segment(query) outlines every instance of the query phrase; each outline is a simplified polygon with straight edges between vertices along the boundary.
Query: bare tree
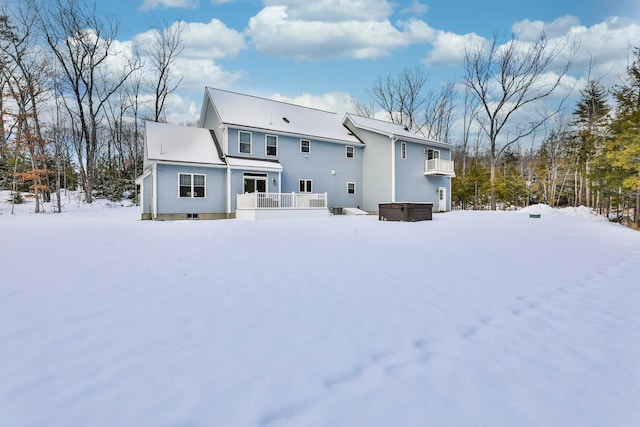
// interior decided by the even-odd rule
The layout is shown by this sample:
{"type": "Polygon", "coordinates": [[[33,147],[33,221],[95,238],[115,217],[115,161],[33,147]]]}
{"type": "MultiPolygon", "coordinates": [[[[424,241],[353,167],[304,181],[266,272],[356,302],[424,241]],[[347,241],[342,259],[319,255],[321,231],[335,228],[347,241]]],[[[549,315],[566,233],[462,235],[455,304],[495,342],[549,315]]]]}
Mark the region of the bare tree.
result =
{"type": "Polygon", "coordinates": [[[43,135],[39,111],[39,106],[48,90],[50,71],[49,64],[42,52],[36,47],[36,42],[32,31],[33,25],[33,18],[29,15],[18,15],[17,26],[7,24],[4,30],[6,36],[1,46],[1,53],[12,62],[13,66],[6,76],[9,90],[18,110],[16,116],[19,130],[17,137],[21,139],[21,145],[28,150],[32,170],[20,173],[23,179],[33,181],[32,188],[35,194],[35,213],[40,211],[40,197],[41,193],[48,201],[50,188],[48,182],[48,174],[46,162],[46,142],[43,135]]]}
{"type": "Polygon", "coordinates": [[[68,111],[72,113],[81,131],[81,143],[84,153],[84,165],[81,169],[86,202],[91,204],[94,179],[96,155],[99,143],[98,130],[107,101],[124,83],[130,74],[139,67],[137,63],[115,51],[113,43],[118,32],[117,22],[112,18],[104,17],[96,11],[94,4],[89,4],[79,0],[26,0],[26,6],[35,17],[37,26],[58,63],[64,88],[63,96],[73,99],[68,105],[68,111]],[[113,66],[120,59],[120,64],[113,66]]]}
{"type": "Polygon", "coordinates": [[[515,112],[552,94],[558,87],[573,61],[575,46],[567,51],[567,44],[550,45],[544,32],[534,42],[527,44],[519,42],[514,35],[505,45],[500,44],[497,36],[487,43],[477,42],[466,48],[464,65],[465,73],[465,83],[471,93],[480,103],[482,114],[479,115],[479,123],[490,144],[491,209],[496,210],[495,183],[497,161],[507,147],[533,133],[560,110],[561,105],[551,111],[540,111],[537,117],[528,114],[528,120],[516,129],[512,127],[502,146],[498,148],[498,137],[506,133],[507,125],[513,121],[515,112]],[[557,62],[561,64],[552,74],[550,67],[557,62]],[[562,54],[566,52],[567,56],[563,59],[562,54]]]}
{"type": "Polygon", "coordinates": [[[429,76],[425,70],[421,68],[410,69],[406,67],[396,76],[389,75],[385,78],[379,77],[369,93],[374,102],[382,108],[386,114],[388,119],[395,123],[405,125],[408,129],[415,130],[419,129],[420,118],[418,116],[422,110],[426,100],[424,93],[425,84],[428,80],[429,76]]]}
{"type": "Polygon", "coordinates": [[[419,130],[425,137],[446,142],[450,140],[451,127],[455,118],[455,97],[456,93],[454,83],[448,83],[441,87],[439,92],[433,91],[429,91],[426,96],[423,111],[422,119],[419,125],[419,130]]]}
{"type": "Polygon", "coordinates": [[[184,21],[178,21],[171,24],[165,22],[163,27],[154,28],[151,32],[152,36],[143,47],[144,52],[150,59],[153,78],[149,83],[153,86],[154,98],[153,122],[165,121],[163,115],[166,102],[168,97],[175,92],[182,80],[182,77],[175,80],[173,73],[176,58],[180,55],[184,48],[184,44],[182,40],[182,33],[185,24],[184,21]]]}

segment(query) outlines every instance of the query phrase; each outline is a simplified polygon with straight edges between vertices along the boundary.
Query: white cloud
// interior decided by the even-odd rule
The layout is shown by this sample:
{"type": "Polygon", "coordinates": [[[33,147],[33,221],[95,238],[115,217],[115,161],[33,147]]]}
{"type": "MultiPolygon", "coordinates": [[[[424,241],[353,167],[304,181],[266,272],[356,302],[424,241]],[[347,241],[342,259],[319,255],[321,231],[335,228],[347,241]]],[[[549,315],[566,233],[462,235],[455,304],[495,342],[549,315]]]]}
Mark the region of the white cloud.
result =
{"type": "Polygon", "coordinates": [[[183,32],[183,38],[185,45],[185,56],[216,58],[232,58],[237,56],[240,51],[246,48],[244,35],[235,30],[229,28],[218,19],[213,19],[208,23],[187,23],[183,32]]]}
{"type": "Polygon", "coordinates": [[[565,36],[571,32],[574,27],[579,26],[579,19],[574,16],[567,15],[556,19],[548,24],[540,20],[534,21],[524,20],[513,24],[512,29],[513,34],[515,34],[519,40],[530,42],[535,41],[543,31],[549,39],[565,36]]]}
{"type": "Polygon", "coordinates": [[[227,71],[221,66],[214,61],[209,59],[185,58],[177,58],[174,71],[178,77],[184,77],[180,87],[185,90],[194,90],[203,92],[205,86],[212,86],[222,88],[231,87],[234,83],[247,77],[245,73],[240,71],[232,72],[227,71]]]}
{"type": "Polygon", "coordinates": [[[514,24],[513,29],[522,41],[533,41],[543,30],[551,43],[561,43],[565,40],[578,43],[578,47],[571,73],[584,76],[590,73],[589,79],[600,79],[607,88],[615,83],[618,76],[625,71],[627,60],[626,54],[630,44],[636,43],[640,38],[640,21],[627,18],[610,17],[590,27],[582,25],[576,17],[570,16],[565,16],[548,23],[540,21],[522,21],[514,24]]]}
{"type": "MultiPolygon", "coordinates": [[[[289,56],[299,59],[312,60],[333,57],[345,57],[358,59],[383,57],[388,55],[392,49],[407,46],[413,43],[426,41],[433,30],[425,23],[416,19],[398,23],[398,27],[391,24],[388,19],[372,20],[341,20],[337,22],[331,22],[316,20],[305,20],[306,10],[302,14],[295,10],[291,11],[287,5],[276,5],[266,7],[250,20],[246,33],[251,39],[257,50],[265,54],[279,56],[289,56]]],[[[334,1],[321,3],[326,6],[334,1]]],[[[352,16],[359,15],[352,12],[352,16]]]]}
{"type": "Polygon", "coordinates": [[[412,0],[412,2],[410,6],[403,8],[402,13],[418,15],[422,15],[427,13],[428,11],[428,7],[427,5],[422,3],[418,0],[412,0]]]}
{"type": "MultiPolygon", "coordinates": [[[[217,19],[213,19],[207,23],[200,23],[196,22],[186,23],[182,22],[183,27],[181,37],[183,42],[184,50],[180,56],[194,58],[211,58],[215,59],[230,58],[236,57],[240,51],[246,48],[246,42],[243,34],[235,30],[228,28],[224,23],[217,19]]],[[[134,41],[142,45],[146,43],[153,42],[153,37],[155,30],[150,30],[135,36],[134,41]]],[[[179,25],[176,21],[171,26],[179,25]]]]}
{"type": "Polygon", "coordinates": [[[353,98],[349,94],[342,92],[331,92],[321,95],[313,95],[308,93],[304,93],[298,96],[292,98],[279,94],[274,94],[271,98],[275,100],[304,106],[317,109],[343,114],[350,111],[353,111],[353,98]]]}
{"type": "Polygon", "coordinates": [[[183,97],[176,95],[169,100],[169,108],[166,109],[167,115],[166,119],[168,123],[180,125],[191,125],[199,119],[200,109],[200,98],[197,102],[188,97],[183,97]]]}
{"type": "Polygon", "coordinates": [[[485,39],[473,33],[461,35],[449,32],[438,31],[431,41],[432,49],[424,60],[425,64],[432,66],[458,66],[463,63],[465,54],[465,49],[475,43],[482,43],[485,39]]]}
{"type": "Polygon", "coordinates": [[[392,12],[392,6],[387,0],[316,0],[312,1],[308,0],[265,0],[264,2],[268,7],[283,7],[287,9],[291,20],[298,21],[339,22],[358,21],[376,21],[386,19],[392,12]]]}
{"type": "Polygon", "coordinates": [[[193,9],[198,7],[199,3],[199,0],[144,0],[143,4],[140,7],[141,10],[146,11],[155,9],[178,8],[189,8],[193,9]]]}

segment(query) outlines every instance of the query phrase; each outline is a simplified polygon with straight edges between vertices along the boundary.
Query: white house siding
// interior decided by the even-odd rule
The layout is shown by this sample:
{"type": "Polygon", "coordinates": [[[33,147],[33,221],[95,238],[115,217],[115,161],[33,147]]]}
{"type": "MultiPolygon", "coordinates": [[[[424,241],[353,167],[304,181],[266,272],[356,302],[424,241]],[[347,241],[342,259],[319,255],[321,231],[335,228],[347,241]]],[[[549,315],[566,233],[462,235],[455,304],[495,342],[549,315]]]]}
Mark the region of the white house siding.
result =
{"type": "Polygon", "coordinates": [[[148,214],[152,213],[153,199],[152,200],[153,195],[152,180],[152,175],[148,175],[143,179],[142,188],[142,214],[148,214]]]}
{"type": "Polygon", "coordinates": [[[363,152],[363,174],[364,188],[362,189],[363,205],[362,209],[371,212],[377,212],[379,203],[393,201],[392,196],[391,145],[391,141],[389,137],[365,130],[358,130],[356,134],[367,144],[363,152]]]}
{"type": "Polygon", "coordinates": [[[205,114],[201,123],[201,127],[208,129],[217,129],[220,122],[218,117],[216,114],[215,109],[205,91],[205,95],[203,101],[203,110],[200,114],[205,114]]]}
{"type": "Polygon", "coordinates": [[[185,165],[176,165],[158,164],[157,169],[157,184],[158,188],[157,195],[157,206],[158,214],[185,214],[189,213],[210,214],[225,214],[225,168],[214,168],[185,165]],[[179,197],[179,185],[178,176],[180,173],[199,174],[205,174],[205,198],[183,198],[179,197]]]}

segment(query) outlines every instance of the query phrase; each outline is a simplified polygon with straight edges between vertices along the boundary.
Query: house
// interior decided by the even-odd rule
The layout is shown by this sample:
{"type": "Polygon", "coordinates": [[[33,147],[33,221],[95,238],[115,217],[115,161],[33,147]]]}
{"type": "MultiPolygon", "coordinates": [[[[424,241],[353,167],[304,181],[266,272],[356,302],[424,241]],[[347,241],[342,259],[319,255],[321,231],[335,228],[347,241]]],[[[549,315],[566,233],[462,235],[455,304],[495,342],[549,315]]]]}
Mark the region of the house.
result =
{"type": "Polygon", "coordinates": [[[219,89],[205,88],[198,127],[183,127],[151,122],[146,122],[144,164],[144,173],[135,181],[139,184],[143,219],[184,219],[249,218],[328,215],[332,207],[359,208],[372,213],[378,211],[378,203],[398,201],[434,202],[434,211],[450,210],[451,179],[454,175],[450,144],[426,139],[411,132],[403,126],[352,114],[340,115],[330,112],[219,89]]]}

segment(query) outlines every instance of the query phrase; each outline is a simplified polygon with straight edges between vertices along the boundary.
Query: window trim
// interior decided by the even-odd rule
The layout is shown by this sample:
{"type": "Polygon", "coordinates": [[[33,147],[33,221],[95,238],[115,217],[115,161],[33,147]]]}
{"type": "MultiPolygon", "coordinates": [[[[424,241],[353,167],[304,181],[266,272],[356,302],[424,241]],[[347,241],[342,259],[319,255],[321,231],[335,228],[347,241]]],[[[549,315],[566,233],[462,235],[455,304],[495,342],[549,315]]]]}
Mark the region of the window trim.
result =
{"type": "Polygon", "coordinates": [[[400,151],[400,158],[403,159],[407,159],[407,147],[406,142],[401,142],[400,151]]]}
{"type": "Polygon", "coordinates": [[[304,154],[309,154],[311,150],[311,141],[306,139],[300,139],[300,152],[304,154]],[[306,142],[307,144],[307,151],[304,151],[303,148],[303,142],[306,142]]]}
{"type": "Polygon", "coordinates": [[[356,195],[357,191],[356,188],[357,190],[356,182],[347,182],[347,195],[356,195]],[[350,189],[350,186],[353,186],[353,190],[351,193],[350,189]]]}
{"type": "Polygon", "coordinates": [[[345,157],[348,159],[354,159],[355,157],[355,147],[351,145],[347,145],[345,148],[345,157]],[[348,154],[351,152],[351,155],[348,154]]]}
{"type": "Polygon", "coordinates": [[[440,159],[440,150],[438,149],[426,148],[428,149],[425,149],[427,157],[427,160],[440,159]],[[431,157],[429,157],[429,153],[433,153],[431,157]],[[434,156],[435,153],[437,153],[437,156],[434,156]]]}
{"type": "Polygon", "coordinates": [[[265,156],[268,157],[278,157],[278,137],[277,135],[265,134],[265,156]],[[269,149],[269,138],[274,138],[275,140],[275,154],[270,154],[268,153],[269,149]]]}
{"type": "Polygon", "coordinates": [[[313,193],[313,180],[311,179],[299,179],[299,182],[298,187],[299,193],[303,193],[308,194],[313,193]],[[303,188],[304,186],[304,191],[300,188],[303,188]],[[300,185],[303,183],[304,181],[304,185],[300,185]]]}
{"type": "Polygon", "coordinates": [[[238,153],[241,154],[247,154],[251,155],[252,153],[252,134],[251,132],[239,130],[238,133],[238,153]],[[249,139],[248,143],[246,142],[242,142],[241,139],[241,134],[245,134],[249,135],[249,139]],[[249,146],[249,152],[245,152],[241,151],[241,148],[242,144],[248,144],[249,146]]]}
{"type": "Polygon", "coordinates": [[[178,196],[180,199],[199,198],[206,198],[206,174],[192,173],[178,172],[178,196]],[[181,176],[190,176],[189,192],[189,196],[181,196],[181,187],[187,187],[181,184],[181,176]],[[203,179],[203,185],[195,185],[195,176],[201,176],[203,179]],[[196,193],[195,188],[198,187],[203,187],[203,195],[199,197],[196,193]]]}

